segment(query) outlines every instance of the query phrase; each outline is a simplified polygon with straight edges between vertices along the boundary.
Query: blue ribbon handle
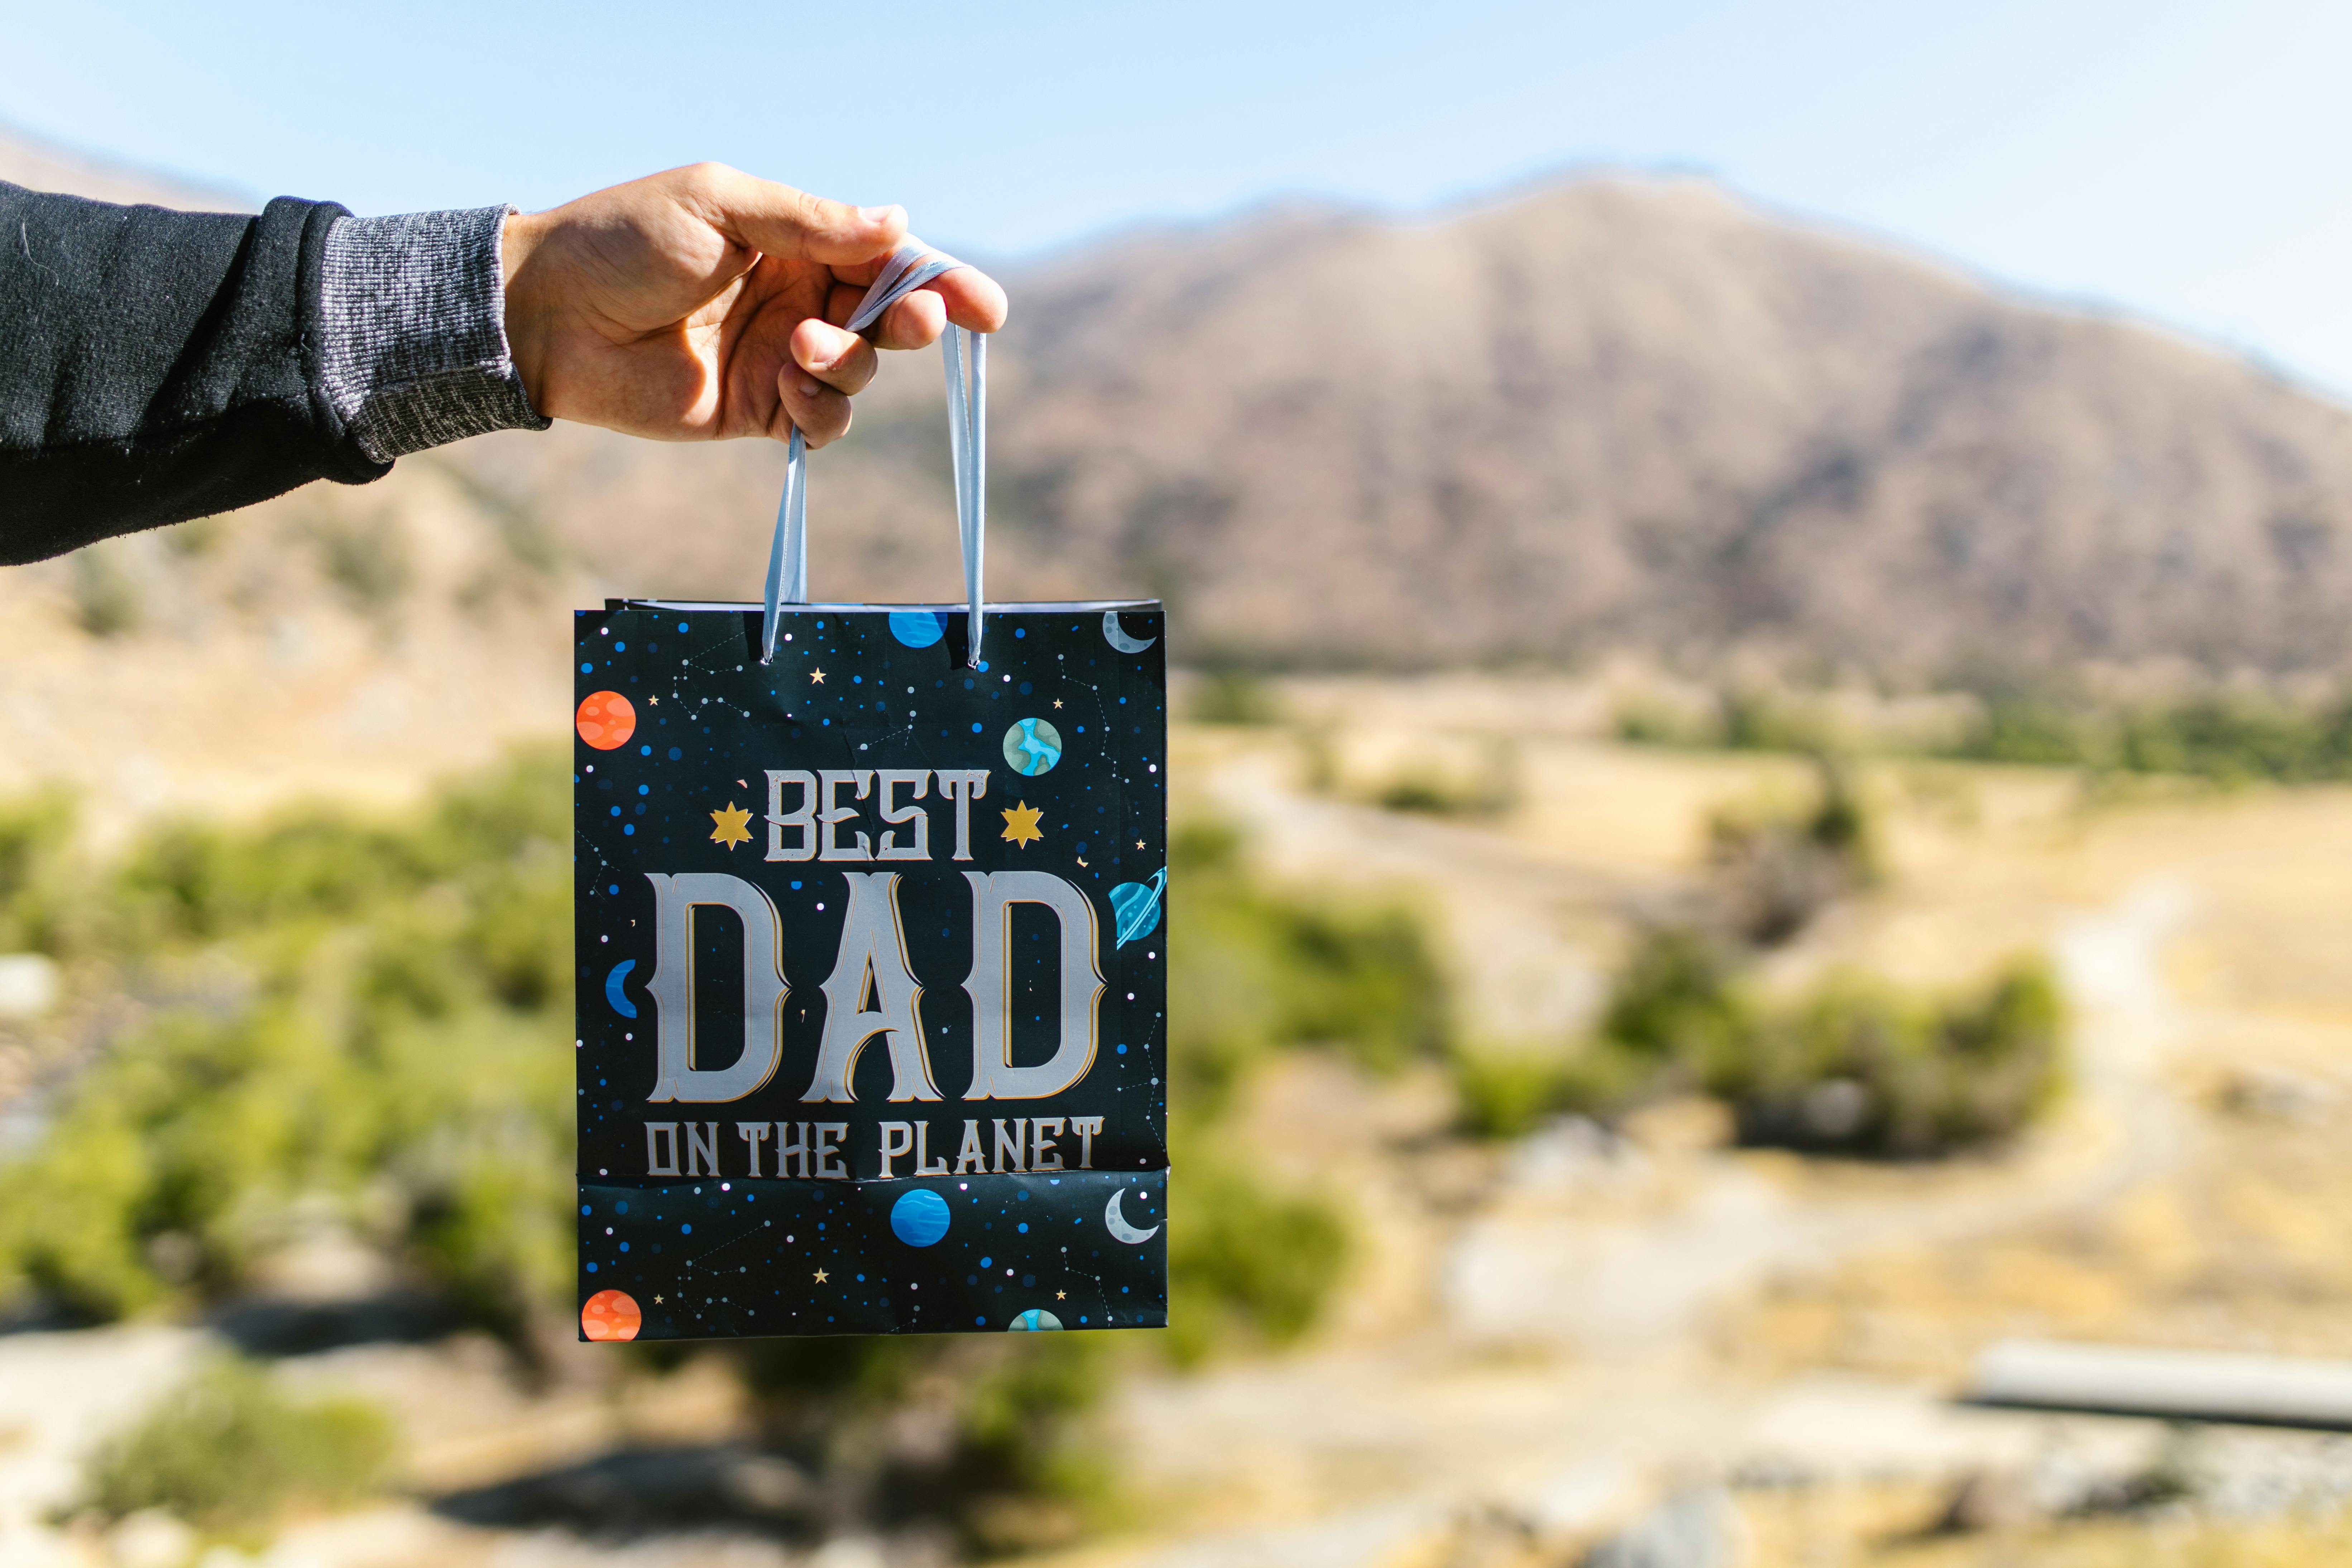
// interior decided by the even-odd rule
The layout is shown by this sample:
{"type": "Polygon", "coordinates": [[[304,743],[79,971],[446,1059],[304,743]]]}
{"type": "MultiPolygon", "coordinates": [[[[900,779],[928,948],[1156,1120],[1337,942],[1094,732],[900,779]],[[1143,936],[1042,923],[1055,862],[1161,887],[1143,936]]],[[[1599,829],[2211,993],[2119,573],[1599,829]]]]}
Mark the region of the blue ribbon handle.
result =
{"type": "MultiPolygon", "coordinates": [[[[985,421],[985,334],[950,324],[941,342],[950,413],[950,450],[969,616],[969,665],[977,667],[981,655],[983,606],[985,421]]],[[[807,455],[803,433],[795,426],[789,439],[786,485],[779,508],[766,580],[761,664],[772,660],[783,604],[808,604],[806,515],[807,455]]],[[[910,237],[893,255],[846,324],[850,331],[862,331],[878,321],[889,306],[944,273],[966,265],[910,237]]]]}

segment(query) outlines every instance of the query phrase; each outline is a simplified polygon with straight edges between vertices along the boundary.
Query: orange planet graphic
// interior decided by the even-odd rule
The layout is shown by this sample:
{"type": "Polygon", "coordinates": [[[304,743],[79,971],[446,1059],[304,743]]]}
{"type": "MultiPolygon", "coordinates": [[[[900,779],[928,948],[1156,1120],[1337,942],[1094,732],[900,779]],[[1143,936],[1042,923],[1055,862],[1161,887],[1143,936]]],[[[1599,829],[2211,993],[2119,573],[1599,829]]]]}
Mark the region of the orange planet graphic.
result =
{"type": "Polygon", "coordinates": [[[633,1341],[640,1330],[642,1320],[641,1309],[632,1297],[617,1289],[605,1289],[593,1294],[582,1309],[581,1321],[584,1336],[591,1342],[633,1341]]]}
{"type": "Polygon", "coordinates": [[[594,692],[580,704],[575,716],[575,726],[582,739],[592,747],[606,752],[625,744],[634,733],[636,721],[634,706],[625,697],[613,690],[594,692]]]}

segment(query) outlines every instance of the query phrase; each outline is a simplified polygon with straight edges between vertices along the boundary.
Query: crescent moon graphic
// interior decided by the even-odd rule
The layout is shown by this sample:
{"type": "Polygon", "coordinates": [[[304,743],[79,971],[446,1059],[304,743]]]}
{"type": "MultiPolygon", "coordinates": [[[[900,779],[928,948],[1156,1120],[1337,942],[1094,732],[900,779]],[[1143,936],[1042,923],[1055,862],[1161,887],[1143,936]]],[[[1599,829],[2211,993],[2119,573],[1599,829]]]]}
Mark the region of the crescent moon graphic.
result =
{"type": "Polygon", "coordinates": [[[1122,1189],[1114,1193],[1106,1208],[1105,1222],[1109,1232],[1116,1240],[1130,1246],[1141,1245],[1157,1234],[1160,1227],[1156,1226],[1147,1230],[1138,1230],[1124,1220],[1120,1206],[1124,1193],[1122,1189]]]}
{"type": "Polygon", "coordinates": [[[624,990],[624,982],[635,964],[635,960],[625,960],[615,966],[609,973],[604,983],[604,991],[608,1002],[615,1011],[625,1018],[634,1019],[638,1016],[638,1009],[626,996],[624,990]]]}
{"type": "Polygon", "coordinates": [[[1117,611],[1105,611],[1103,618],[1103,633],[1108,643],[1118,651],[1129,654],[1141,653],[1150,647],[1158,639],[1134,639],[1123,631],[1117,611]]]}

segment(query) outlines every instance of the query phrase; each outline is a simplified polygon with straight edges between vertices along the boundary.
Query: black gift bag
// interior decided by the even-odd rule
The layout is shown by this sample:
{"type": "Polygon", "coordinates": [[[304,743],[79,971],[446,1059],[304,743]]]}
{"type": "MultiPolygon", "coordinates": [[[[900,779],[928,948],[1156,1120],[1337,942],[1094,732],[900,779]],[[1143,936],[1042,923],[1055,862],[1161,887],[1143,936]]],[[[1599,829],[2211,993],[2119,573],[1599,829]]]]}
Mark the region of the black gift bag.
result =
{"type": "MultiPolygon", "coordinates": [[[[615,600],[576,619],[575,862],[581,1331],[589,1341],[1165,1326],[1166,686],[1158,603],[979,604],[982,342],[950,331],[950,384],[970,604],[954,606],[805,604],[804,461],[796,445],[765,605],[615,600]]],[[[938,270],[938,255],[911,247],[875,288],[855,326],[938,270]]]]}

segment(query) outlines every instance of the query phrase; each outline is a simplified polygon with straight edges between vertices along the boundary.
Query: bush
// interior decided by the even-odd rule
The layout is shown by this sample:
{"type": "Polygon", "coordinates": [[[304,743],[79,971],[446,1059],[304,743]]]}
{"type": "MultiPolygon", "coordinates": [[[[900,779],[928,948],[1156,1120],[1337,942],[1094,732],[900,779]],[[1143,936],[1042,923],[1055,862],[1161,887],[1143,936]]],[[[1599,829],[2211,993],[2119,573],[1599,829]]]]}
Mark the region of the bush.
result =
{"type": "Polygon", "coordinates": [[[1775,811],[1719,812],[1710,820],[1708,855],[1712,894],[1729,927],[1741,940],[1758,946],[1776,946],[1793,939],[1830,903],[1878,880],[1875,825],[1843,763],[1818,752],[1813,759],[1818,783],[1814,805],[1801,814],[1775,811]]]}
{"type": "Polygon", "coordinates": [[[1849,978],[1830,982],[1791,1010],[1749,1033],[1739,1050],[1712,1063],[1707,1088],[1733,1109],[1741,1142],[1807,1150],[1902,1157],[1931,1156],[2011,1138],[2052,1102],[2062,1082],[2063,1003],[2044,966],[2031,963],[2014,965],[1978,995],[1945,1002],[1924,1001],[1849,978]]]}
{"type": "Polygon", "coordinates": [[[2063,1083],[2063,1003],[2044,964],[2014,963],[1979,992],[1952,1000],[1920,997],[1847,975],[1831,978],[1791,1004],[1767,1005],[1740,982],[1734,961],[1721,945],[1689,929],[1664,928],[1646,934],[1618,977],[1597,1034],[1566,1062],[1524,1058],[1470,1058],[1457,1063],[1454,1079],[1466,1130],[1490,1136],[1513,1136],[1563,1110],[1613,1116],[1658,1095],[1696,1089],[1730,1108],[1742,1143],[1905,1159],[1937,1155],[2012,1138],[2053,1101],[2063,1083]]]}
{"type": "Polygon", "coordinates": [[[1824,699],[1787,691],[1730,691],[1677,705],[1653,695],[1632,697],[1616,712],[1616,733],[1634,743],[1790,752],[1815,752],[1855,746],[2011,764],[2189,775],[2221,782],[2316,783],[2352,779],[2352,692],[2308,702],[2261,691],[2209,689],[2167,699],[2131,700],[2102,697],[2078,688],[1990,680],[1953,691],[1977,707],[1976,721],[1940,734],[1906,729],[1898,721],[1840,722],[1824,699]]]}
{"type": "Polygon", "coordinates": [[[948,1525],[982,1553],[1060,1546],[1105,1515],[1112,1478],[1091,1418],[1109,1382],[1108,1363],[1117,1352],[1097,1335],[1007,1334],[751,1341],[728,1347],[758,1402],[768,1437],[821,1476],[828,1513],[840,1521],[859,1518],[948,1525]]]}
{"type": "Polygon", "coordinates": [[[1168,1238],[1171,1288],[1170,1348],[1179,1362],[1197,1362],[1221,1341],[1276,1347],[1295,1340],[1316,1322],[1346,1262],[1349,1247],[1346,1226],[1331,1205],[1309,1194],[1285,1191],[1251,1165],[1205,1149],[1186,1149],[1181,1183],[1171,1188],[1172,1206],[1168,1238]]]}
{"type": "Polygon", "coordinates": [[[1447,1037],[1448,997],[1443,973],[1421,921],[1402,908],[1323,908],[1269,894],[1245,876],[1234,835],[1222,826],[1195,824],[1178,831],[1171,845],[1170,1061],[1172,1083],[1202,1111],[1213,1115],[1247,1066],[1271,1049],[1304,1044],[1334,1047],[1373,1071],[1390,1071],[1418,1057],[1441,1055],[1447,1037]]]}
{"type": "Polygon", "coordinates": [[[455,790],[407,828],[377,827],[312,813],[254,831],[178,825],[152,833],[112,875],[85,874],[93,921],[111,931],[120,957],[164,981],[199,950],[234,965],[248,983],[235,1004],[215,997],[166,1005],[129,1027],[65,1092],[42,1142],[0,1170],[17,1200],[0,1214],[0,1298],[29,1287],[83,1317],[110,1319],[161,1300],[184,1286],[211,1296],[232,1290],[279,1233],[294,1201],[306,1194],[396,1196],[387,1241],[519,1348],[536,1315],[569,1312],[571,1175],[568,800],[560,760],[530,759],[455,790]]]}
{"type": "Polygon", "coordinates": [[[230,1360],[207,1368],[169,1395],[133,1427],[100,1446],[86,1465],[88,1504],[110,1519],[157,1507],[206,1530],[236,1533],[266,1525],[291,1508],[347,1504],[377,1490],[390,1471],[396,1448],[390,1422],[379,1409],[362,1400],[334,1397],[307,1401],[289,1397],[257,1368],[230,1360]]]}
{"type": "Polygon", "coordinates": [[[1264,725],[1277,721],[1282,709],[1275,692],[1260,679],[1244,671],[1226,669],[1203,672],[1198,678],[1190,709],[1192,721],[1204,724],[1264,725]]]}
{"type": "Polygon", "coordinates": [[[73,813],[62,795],[47,794],[0,809],[0,952],[34,951],[59,956],[74,933],[71,921],[74,866],[72,862],[73,813]]]}

